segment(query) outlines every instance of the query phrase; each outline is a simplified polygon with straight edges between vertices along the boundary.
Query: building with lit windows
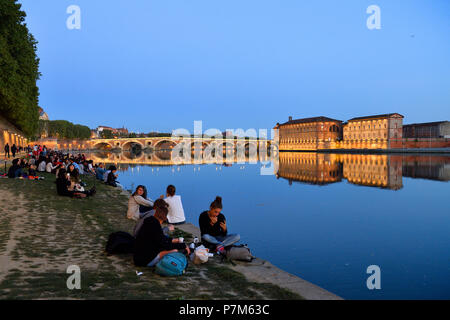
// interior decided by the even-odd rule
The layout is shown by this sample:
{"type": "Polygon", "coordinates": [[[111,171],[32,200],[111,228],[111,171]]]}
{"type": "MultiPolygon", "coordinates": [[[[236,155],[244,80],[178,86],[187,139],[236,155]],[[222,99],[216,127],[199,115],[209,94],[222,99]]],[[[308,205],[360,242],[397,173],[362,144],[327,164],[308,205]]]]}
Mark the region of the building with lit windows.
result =
{"type": "Polygon", "coordinates": [[[282,124],[277,123],[275,127],[275,139],[278,139],[279,147],[280,150],[308,150],[335,149],[338,147],[338,143],[342,138],[342,121],[321,116],[322,117],[316,117],[293,120],[290,116],[289,121],[282,124]]]}
{"type": "Polygon", "coordinates": [[[390,114],[386,114],[353,118],[343,125],[343,140],[340,146],[343,149],[387,149],[402,148],[403,120],[404,116],[397,113],[392,113],[390,114]]]}

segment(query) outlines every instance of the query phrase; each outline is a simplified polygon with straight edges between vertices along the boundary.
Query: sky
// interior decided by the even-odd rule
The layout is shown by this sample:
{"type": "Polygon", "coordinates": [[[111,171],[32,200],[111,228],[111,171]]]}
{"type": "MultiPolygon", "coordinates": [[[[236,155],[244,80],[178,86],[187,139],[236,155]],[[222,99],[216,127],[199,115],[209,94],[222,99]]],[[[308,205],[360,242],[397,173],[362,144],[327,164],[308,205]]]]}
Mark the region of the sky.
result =
{"type": "Polygon", "coordinates": [[[40,90],[40,104],[52,120],[63,119],[95,128],[99,125],[127,128],[136,132],[168,132],[181,127],[193,132],[194,121],[203,121],[203,129],[270,129],[278,122],[286,122],[289,116],[296,118],[326,116],[344,121],[359,116],[396,112],[405,115],[404,123],[450,120],[450,0],[323,0],[311,1],[289,0],[130,0],[18,0],[27,14],[26,23],[38,42],[41,78],[38,83],[40,90]],[[77,5],[81,10],[81,29],[67,29],[66,21],[71,15],[66,12],[69,5],[77,5]],[[368,30],[367,21],[370,16],[366,11],[371,4],[380,7],[381,29],[368,30]]]}

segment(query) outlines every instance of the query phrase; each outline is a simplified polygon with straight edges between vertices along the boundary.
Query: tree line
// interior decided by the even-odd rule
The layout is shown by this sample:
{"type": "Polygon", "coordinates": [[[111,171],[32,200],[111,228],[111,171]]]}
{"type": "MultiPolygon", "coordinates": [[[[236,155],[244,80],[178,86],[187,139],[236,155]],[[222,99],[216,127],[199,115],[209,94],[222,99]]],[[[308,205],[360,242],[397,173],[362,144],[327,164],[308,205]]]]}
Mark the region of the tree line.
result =
{"type": "Polygon", "coordinates": [[[37,48],[37,42],[26,26],[25,21],[26,14],[21,10],[21,4],[17,3],[17,0],[0,0],[0,71],[0,113],[27,136],[33,136],[38,128],[38,122],[39,116],[38,103],[39,91],[36,83],[40,76],[39,69],[39,59],[36,54],[37,48]]]}
{"type": "Polygon", "coordinates": [[[91,131],[89,127],[83,125],[75,124],[65,120],[52,120],[54,121],[46,120],[39,120],[39,133],[40,137],[45,136],[61,139],[89,139],[91,136],[91,131]]]}

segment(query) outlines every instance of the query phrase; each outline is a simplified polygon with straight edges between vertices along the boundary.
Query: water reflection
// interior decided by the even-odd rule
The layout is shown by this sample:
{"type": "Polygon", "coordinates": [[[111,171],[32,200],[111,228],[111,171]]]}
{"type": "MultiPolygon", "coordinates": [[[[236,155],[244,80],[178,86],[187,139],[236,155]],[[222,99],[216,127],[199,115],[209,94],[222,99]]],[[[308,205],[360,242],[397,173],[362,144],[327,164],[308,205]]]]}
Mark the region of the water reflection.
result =
{"type": "Polygon", "coordinates": [[[252,153],[244,152],[240,153],[228,152],[221,155],[209,152],[209,153],[198,151],[193,152],[190,157],[178,158],[175,161],[172,157],[172,151],[168,150],[159,150],[149,153],[138,151],[133,152],[129,151],[117,152],[108,152],[108,151],[89,153],[89,158],[98,163],[99,162],[121,164],[150,165],[164,166],[168,165],[187,164],[222,164],[230,167],[235,162],[248,163],[256,163],[262,161],[270,161],[270,157],[265,152],[257,153],[252,153]]]}
{"type": "Polygon", "coordinates": [[[403,187],[402,176],[409,177],[445,181],[450,181],[450,156],[418,155],[378,155],[344,154],[302,153],[282,152],[279,156],[275,171],[277,178],[283,178],[288,180],[291,185],[293,181],[298,182],[322,185],[339,182],[345,179],[350,183],[360,185],[398,190],[403,187]]]}
{"type": "MultiPolygon", "coordinates": [[[[246,155],[229,157],[202,157],[200,162],[192,159],[181,164],[217,164],[225,166],[231,166],[235,163],[243,163],[272,162],[275,177],[288,180],[290,184],[297,182],[319,185],[326,185],[340,182],[344,179],[350,183],[358,185],[398,190],[403,187],[402,177],[420,178],[441,181],[450,181],[450,156],[422,155],[397,155],[339,154],[292,152],[283,152],[272,158],[266,155],[257,154],[253,156],[246,155]]],[[[105,152],[93,153],[89,155],[95,162],[113,163],[117,165],[120,170],[128,170],[140,165],[161,166],[168,166],[178,164],[173,161],[171,151],[166,150],[152,153],[136,152],[123,152],[119,153],[105,152]]]]}

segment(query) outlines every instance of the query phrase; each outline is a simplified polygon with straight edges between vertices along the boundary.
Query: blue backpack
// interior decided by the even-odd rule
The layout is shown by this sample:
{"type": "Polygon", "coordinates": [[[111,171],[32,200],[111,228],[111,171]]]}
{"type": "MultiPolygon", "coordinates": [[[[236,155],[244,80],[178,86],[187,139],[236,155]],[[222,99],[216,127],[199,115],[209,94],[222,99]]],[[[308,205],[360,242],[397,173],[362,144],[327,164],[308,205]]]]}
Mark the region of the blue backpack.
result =
{"type": "Polygon", "coordinates": [[[188,262],[184,254],[178,252],[174,252],[166,255],[156,264],[155,272],[162,276],[179,276],[185,273],[185,270],[187,266],[188,262]]]}

